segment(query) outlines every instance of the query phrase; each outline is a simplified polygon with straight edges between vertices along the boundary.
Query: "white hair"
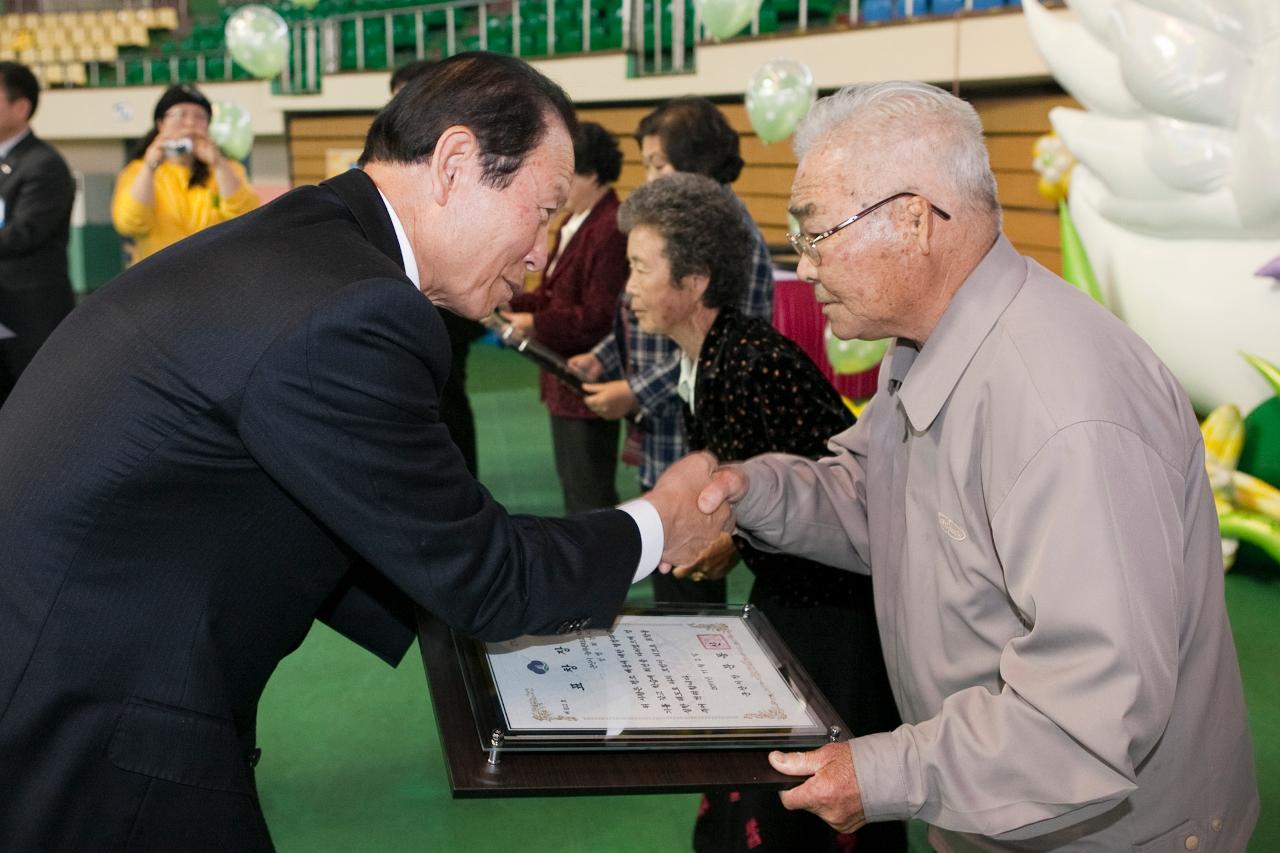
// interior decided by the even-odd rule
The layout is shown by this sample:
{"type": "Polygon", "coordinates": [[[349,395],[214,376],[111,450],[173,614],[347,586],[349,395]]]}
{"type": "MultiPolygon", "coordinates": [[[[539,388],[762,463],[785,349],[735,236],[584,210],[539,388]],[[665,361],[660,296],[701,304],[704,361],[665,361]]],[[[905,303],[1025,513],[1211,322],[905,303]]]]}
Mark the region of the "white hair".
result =
{"type": "MultiPolygon", "coordinates": [[[[793,145],[798,159],[802,159],[819,143],[836,133],[864,143],[868,136],[876,138],[876,150],[900,155],[905,164],[901,171],[906,174],[925,168],[939,179],[957,200],[974,211],[994,216],[997,230],[1000,226],[1000,209],[980,119],[970,104],[932,85],[908,81],[850,84],[832,95],[818,100],[794,133],[793,145]]],[[[880,188],[886,191],[914,189],[906,186],[880,188]]]]}

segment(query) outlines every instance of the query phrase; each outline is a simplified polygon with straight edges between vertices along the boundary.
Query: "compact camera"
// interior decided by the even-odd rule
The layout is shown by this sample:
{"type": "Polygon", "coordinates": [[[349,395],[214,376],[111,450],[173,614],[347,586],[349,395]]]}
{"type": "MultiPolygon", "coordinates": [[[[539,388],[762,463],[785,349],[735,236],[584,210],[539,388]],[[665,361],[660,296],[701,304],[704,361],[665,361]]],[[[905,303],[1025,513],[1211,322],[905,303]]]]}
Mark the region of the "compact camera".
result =
{"type": "Polygon", "coordinates": [[[193,149],[193,144],[191,139],[187,138],[181,138],[177,139],[167,140],[163,143],[163,148],[166,155],[173,157],[186,155],[191,153],[193,149]]]}

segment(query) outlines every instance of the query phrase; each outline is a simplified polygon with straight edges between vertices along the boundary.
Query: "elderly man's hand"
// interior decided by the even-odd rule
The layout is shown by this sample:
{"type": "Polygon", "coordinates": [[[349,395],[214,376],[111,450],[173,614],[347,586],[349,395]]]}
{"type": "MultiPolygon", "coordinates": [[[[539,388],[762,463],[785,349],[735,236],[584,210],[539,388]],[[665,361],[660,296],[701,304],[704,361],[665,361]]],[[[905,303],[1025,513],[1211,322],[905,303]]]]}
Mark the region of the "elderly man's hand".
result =
{"type": "Polygon", "coordinates": [[[806,809],[824,820],[838,832],[851,833],[866,824],[850,743],[832,743],[810,752],[784,753],[775,751],[769,754],[769,760],[774,769],[788,775],[806,775],[811,777],[798,787],[781,793],[781,803],[789,810],[806,809]]]}
{"type": "Polygon", "coordinates": [[[731,512],[726,504],[709,513],[699,512],[694,503],[716,468],[716,460],[710,453],[700,452],[686,456],[669,467],[658,480],[653,489],[644,496],[656,509],[663,524],[664,536],[664,548],[662,558],[664,566],[691,564],[725,532],[733,527],[731,512]]]}
{"type": "Polygon", "coordinates": [[[636,406],[637,400],[626,380],[615,380],[603,383],[585,383],[582,388],[588,393],[584,400],[585,405],[596,415],[607,420],[616,420],[629,414],[636,406]]]}
{"type": "Polygon", "coordinates": [[[745,495],[748,488],[747,478],[739,469],[732,467],[722,467],[715,471],[710,481],[702,490],[697,499],[697,508],[705,513],[712,513],[727,502],[735,502],[745,495]]]}

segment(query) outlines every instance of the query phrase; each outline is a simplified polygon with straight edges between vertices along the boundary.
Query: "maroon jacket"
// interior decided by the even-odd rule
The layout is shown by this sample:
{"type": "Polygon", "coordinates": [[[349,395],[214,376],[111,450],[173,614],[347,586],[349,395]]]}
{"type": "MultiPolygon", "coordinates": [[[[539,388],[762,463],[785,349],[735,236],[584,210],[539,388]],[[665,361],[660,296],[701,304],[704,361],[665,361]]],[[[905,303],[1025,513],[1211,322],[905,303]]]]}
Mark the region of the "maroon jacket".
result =
{"type": "MultiPolygon", "coordinates": [[[[612,188],[595,206],[566,246],[553,271],[537,290],[517,296],[511,303],[512,312],[533,312],[536,340],[566,358],[588,351],[610,332],[619,297],[627,279],[626,238],[617,228],[618,199],[612,188]]],[[[596,417],[578,398],[548,372],[542,371],[540,378],[541,396],[553,416],[587,419],[596,417]]]]}

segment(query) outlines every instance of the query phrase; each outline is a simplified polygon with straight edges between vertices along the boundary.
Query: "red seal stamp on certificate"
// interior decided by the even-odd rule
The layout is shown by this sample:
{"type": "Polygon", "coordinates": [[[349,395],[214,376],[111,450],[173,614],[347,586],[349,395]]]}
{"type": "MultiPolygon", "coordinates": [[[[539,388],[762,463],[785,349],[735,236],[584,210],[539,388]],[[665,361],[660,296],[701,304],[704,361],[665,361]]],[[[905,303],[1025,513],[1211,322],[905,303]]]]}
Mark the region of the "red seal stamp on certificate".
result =
{"type": "Polygon", "coordinates": [[[732,646],[725,636],[721,634],[697,634],[698,638],[703,648],[710,650],[729,650],[732,646]]]}

